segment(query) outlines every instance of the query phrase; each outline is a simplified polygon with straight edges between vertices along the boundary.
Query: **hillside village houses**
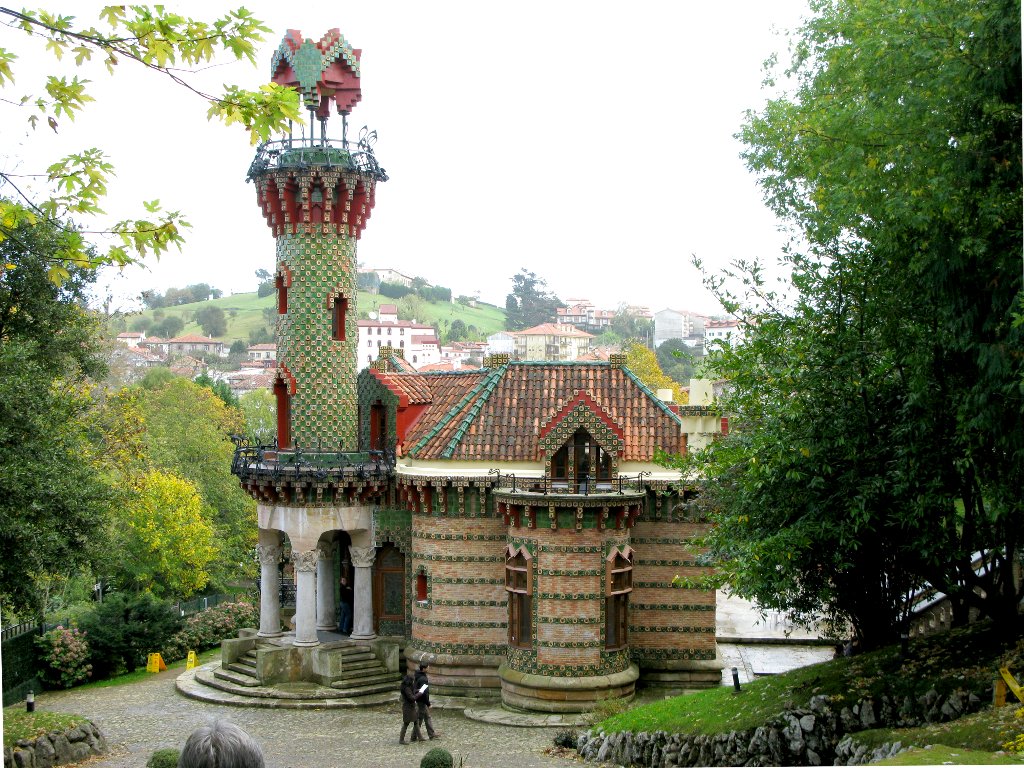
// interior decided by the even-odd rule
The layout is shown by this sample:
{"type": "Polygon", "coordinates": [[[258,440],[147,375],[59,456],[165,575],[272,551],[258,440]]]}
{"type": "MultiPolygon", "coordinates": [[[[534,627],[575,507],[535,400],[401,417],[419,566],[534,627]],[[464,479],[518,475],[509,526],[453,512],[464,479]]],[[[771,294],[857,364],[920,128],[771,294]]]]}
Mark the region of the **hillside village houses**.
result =
{"type": "Polygon", "coordinates": [[[247,348],[247,357],[250,363],[260,367],[271,368],[276,365],[276,344],[272,342],[270,343],[262,343],[251,345],[247,348]]]}
{"type": "Polygon", "coordinates": [[[738,322],[732,318],[725,320],[708,320],[705,325],[704,338],[705,349],[712,349],[720,341],[726,341],[733,348],[743,343],[744,336],[738,322]]]}
{"type": "Polygon", "coordinates": [[[396,304],[381,304],[378,309],[376,319],[358,319],[358,340],[357,351],[358,369],[362,370],[370,366],[377,358],[381,347],[392,347],[402,350],[405,360],[416,368],[441,362],[441,346],[435,330],[432,326],[412,321],[402,321],[398,319],[398,309],[396,304]]]}
{"type": "Polygon", "coordinates": [[[590,343],[594,336],[571,325],[556,323],[545,323],[515,333],[515,355],[518,360],[574,361],[584,357],[590,352],[590,343]]]}

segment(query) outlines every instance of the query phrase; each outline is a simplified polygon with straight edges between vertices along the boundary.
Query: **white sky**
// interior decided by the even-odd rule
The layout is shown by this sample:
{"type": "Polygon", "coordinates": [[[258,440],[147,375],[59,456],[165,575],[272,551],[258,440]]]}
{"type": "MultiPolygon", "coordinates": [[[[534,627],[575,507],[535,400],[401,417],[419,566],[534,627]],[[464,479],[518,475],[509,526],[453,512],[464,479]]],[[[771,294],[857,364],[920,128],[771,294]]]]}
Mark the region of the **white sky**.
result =
{"type": "MultiPolygon", "coordinates": [[[[764,103],[762,63],[772,52],[784,53],[787,39],[775,32],[795,28],[807,5],[799,0],[712,2],[456,2],[269,3],[259,0],[247,6],[273,30],[259,55],[257,68],[234,63],[210,70],[199,84],[214,91],[223,82],[255,87],[269,79],[270,56],[289,27],[315,39],[334,26],[362,53],[362,100],[350,117],[350,139],[366,123],[379,134],[375,153],[391,179],[377,187],[376,205],[359,245],[359,260],[367,266],[393,268],[502,306],[520,267],[536,272],[560,298],[588,298],[603,309],[630,304],[718,312],[689,261],[695,253],[712,267],[756,256],[773,263],[783,241],[733,138],[745,110],[764,103]]],[[[65,152],[98,146],[108,153],[118,172],[106,209],[115,218],[135,215],[144,199],[160,198],[165,207],[184,211],[193,225],[184,251],[116,277],[110,286],[123,310],[137,305],[125,298],[144,290],[206,282],[229,293],[256,290],[255,269],[273,269],[274,241],[258,210],[254,188],[243,180],[254,151],[241,129],[206,122],[204,101],[125,61],[113,79],[100,67],[86,73],[97,101],[72,124],[26,132],[24,110],[0,104],[0,167],[11,173],[32,173],[65,152]]],[[[22,33],[0,27],[0,45],[27,57],[15,70],[16,83],[0,92],[8,100],[32,88],[32,71],[53,71],[51,60],[29,55],[22,33]]],[[[184,13],[209,18],[238,3],[167,3],[184,13]]],[[[103,3],[64,2],[85,20],[103,3]]],[[[329,121],[329,135],[340,135],[340,116],[329,121]]]]}

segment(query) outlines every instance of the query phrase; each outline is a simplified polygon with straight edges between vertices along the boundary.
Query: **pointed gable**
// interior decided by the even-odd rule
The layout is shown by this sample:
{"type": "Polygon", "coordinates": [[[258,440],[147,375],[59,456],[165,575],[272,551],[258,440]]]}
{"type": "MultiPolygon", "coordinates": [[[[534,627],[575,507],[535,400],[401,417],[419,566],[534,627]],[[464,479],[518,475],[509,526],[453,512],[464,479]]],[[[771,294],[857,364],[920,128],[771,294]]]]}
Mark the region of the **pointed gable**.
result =
{"type": "Polygon", "coordinates": [[[622,451],[625,444],[624,431],[587,392],[579,392],[577,397],[557,412],[540,430],[538,446],[543,455],[549,455],[565,444],[580,427],[585,428],[594,439],[606,450],[617,454],[622,451]]]}

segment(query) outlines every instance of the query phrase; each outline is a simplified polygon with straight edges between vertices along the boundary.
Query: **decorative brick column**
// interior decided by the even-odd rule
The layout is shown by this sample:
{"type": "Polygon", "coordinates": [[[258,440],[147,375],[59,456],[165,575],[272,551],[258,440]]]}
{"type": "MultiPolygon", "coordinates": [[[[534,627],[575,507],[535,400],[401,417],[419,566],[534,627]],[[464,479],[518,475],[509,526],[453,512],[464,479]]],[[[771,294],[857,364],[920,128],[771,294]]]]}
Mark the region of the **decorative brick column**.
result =
{"type": "Polygon", "coordinates": [[[355,640],[374,639],[376,635],[373,629],[372,606],[372,568],[376,554],[375,547],[349,547],[354,571],[354,617],[353,630],[350,637],[355,640]]]}
{"type": "Polygon", "coordinates": [[[335,547],[333,542],[320,542],[317,547],[318,558],[317,565],[317,630],[336,631],[338,622],[337,615],[337,603],[334,579],[334,553],[335,547]]]}
{"type": "MultiPolygon", "coordinates": [[[[259,637],[277,637],[282,635],[280,616],[280,580],[278,567],[282,554],[282,547],[278,544],[260,544],[257,549],[261,568],[260,617],[259,637]]],[[[279,534],[275,532],[265,532],[270,534],[279,539],[279,534]]],[[[260,537],[264,539],[264,532],[260,531],[260,537]]]]}
{"type": "Polygon", "coordinates": [[[316,625],[316,596],[318,551],[315,549],[301,552],[293,552],[292,559],[297,576],[296,591],[295,635],[294,646],[315,646],[319,644],[316,625]]]}

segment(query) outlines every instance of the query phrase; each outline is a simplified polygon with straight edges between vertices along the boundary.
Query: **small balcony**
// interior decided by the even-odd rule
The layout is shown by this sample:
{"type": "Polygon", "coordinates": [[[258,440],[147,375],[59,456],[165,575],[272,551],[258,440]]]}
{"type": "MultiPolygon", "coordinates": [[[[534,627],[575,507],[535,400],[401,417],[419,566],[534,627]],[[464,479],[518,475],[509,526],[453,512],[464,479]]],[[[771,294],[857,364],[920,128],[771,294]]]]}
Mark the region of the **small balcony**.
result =
{"type": "Polygon", "coordinates": [[[363,136],[356,144],[343,139],[297,139],[291,138],[266,142],[260,145],[248,171],[247,180],[253,180],[269,170],[292,168],[300,169],[312,167],[338,168],[372,178],[377,181],[388,181],[388,175],[377,161],[372,148],[372,141],[363,136]]]}
{"type": "Polygon", "coordinates": [[[350,452],[338,450],[304,449],[297,445],[283,449],[275,445],[251,445],[236,435],[232,470],[246,490],[258,501],[281,503],[325,504],[362,501],[383,493],[395,468],[395,454],[393,450],[373,450],[350,452]]]}
{"type": "Polygon", "coordinates": [[[513,497],[520,497],[520,504],[528,497],[596,497],[605,499],[614,498],[641,498],[645,496],[644,478],[650,474],[645,471],[634,475],[619,475],[614,478],[599,478],[592,476],[577,478],[552,479],[552,477],[520,476],[510,473],[502,473],[498,470],[491,470],[490,474],[497,475],[497,481],[494,487],[494,492],[511,501],[513,497]]]}

